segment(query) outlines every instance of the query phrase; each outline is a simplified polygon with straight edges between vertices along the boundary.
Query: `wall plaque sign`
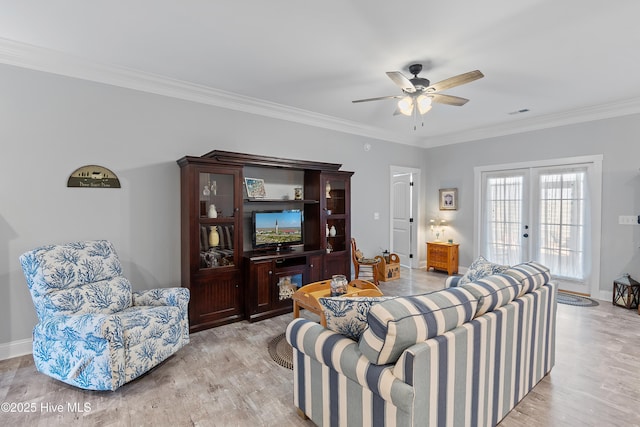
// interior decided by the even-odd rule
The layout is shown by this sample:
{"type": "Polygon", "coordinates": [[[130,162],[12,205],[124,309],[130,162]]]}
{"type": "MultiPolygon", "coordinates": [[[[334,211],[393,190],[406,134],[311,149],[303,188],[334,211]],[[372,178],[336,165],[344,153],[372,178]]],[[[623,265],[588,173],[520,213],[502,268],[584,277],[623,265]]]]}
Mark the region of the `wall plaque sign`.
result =
{"type": "Polygon", "coordinates": [[[121,188],[121,187],[118,177],[110,170],[102,166],[94,165],[86,165],[75,170],[70,176],[67,183],[67,187],[98,188],[121,188]]]}

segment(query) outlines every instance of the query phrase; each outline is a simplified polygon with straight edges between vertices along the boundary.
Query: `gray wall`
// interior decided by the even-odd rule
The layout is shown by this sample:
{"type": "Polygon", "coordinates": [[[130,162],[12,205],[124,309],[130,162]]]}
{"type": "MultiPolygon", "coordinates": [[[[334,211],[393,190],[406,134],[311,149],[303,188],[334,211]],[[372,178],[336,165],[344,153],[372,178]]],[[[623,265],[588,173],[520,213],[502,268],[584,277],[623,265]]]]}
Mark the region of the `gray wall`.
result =
{"type": "Polygon", "coordinates": [[[474,237],[474,167],[480,166],[588,155],[603,155],[602,176],[602,230],[600,276],[600,296],[610,298],[613,280],[627,272],[636,278],[640,277],[640,225],[618,225],[618,215],[640,215],[640,144],[637,139],[640,134],[640,115],[633,115],[538,131],[434,148],[427,151],[426,165],[429,177],[427,184],[427,205],[437,207],[437,188],[454,187],[459,188],[460,210],[448,214],[454,225],[454,239],[460,242],[460,265],[468,265],[473,261],[474,237]]]}
{"type": "MultiPolygon", "coordinates": [[[[105,238],[114,242],[135,290],[179,285],[179,169],[175,161],[185,155],[199,155],[217,149],[344,164],[343,169],[356,171],[352,181],[352,232],[366,255],[389,247],[389,165],[422,169],[420,242],[429,238],[427,220],[434,215],[447,216],[456,226],[448,235],[461,243],[461,266],[470,265],[473,255],[473,170],[474,166],[597,154],[603,154],[602,252],[600,290],[610,292],[612,280],[624,272],[640,277],[640,226],[618,226],[618,215],[640,214],[640,148],[636,136],[640,134],[640,116],[630,116],[424,150],[262,117],[75,79],[0,65],[0,138],[3,153],[0,180],[0,356],[11,353],[11,343],[28,340],[37,318],[17,259],[20,254],[39,245],[83,239],[105,238]],[[77,167],[95,163],[113,170],[120,178],[123,189],[90,190],[66,188],[66,179],[77,167]],[[437,189],[456,186],[459,190],[459,210],[445,213],[438,212],[437,189]],[[362,150],[365,143],[373,145],[369,152],[362,150]],[[380,212],[380,220],[373,220],[373,212],[380,212]]],[[[419,243],[419,257],[424,262],[424,245],[419,243]]]]}
{"type": "Polygon", "coordinates": [[[325,130],[293,123],[100,84],[2,65],[0,69],[0,139],[3,153],[0,174],[0,355],[8,351],[9,343],[29,339],[37,319],[18,260],[20,254],[39,245],[85,239],[106,238],[113,242],[123,262],[124,271],[136,290],[180,285],[179,169],[175,161],[186,154],[198,156],[215,149],[321,161],[343,164],[343,170],[355,171],[352,183],[352,232],[365,253],[389,246],[389,168],[391,164],[420,168],[425,150],[325,130]],[[66,187],[66,180],[75,169],[88,164],[98,164],[110,169],[120,177],[122,189],[82,189],[66,187]],[[372,145],[370,152],[363,151],[364,142],[372,145]],[[376,210],[381,216],[379,220],[372,219],[376,210]]]}

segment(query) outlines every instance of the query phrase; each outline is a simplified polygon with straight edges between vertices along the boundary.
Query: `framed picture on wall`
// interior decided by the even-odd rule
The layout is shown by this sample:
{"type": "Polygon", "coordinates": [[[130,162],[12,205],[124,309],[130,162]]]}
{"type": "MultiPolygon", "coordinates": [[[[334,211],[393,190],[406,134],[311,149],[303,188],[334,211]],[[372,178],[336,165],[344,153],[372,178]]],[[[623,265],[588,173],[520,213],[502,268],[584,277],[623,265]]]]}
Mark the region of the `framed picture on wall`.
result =
{"type": "Polygon", "coordinates": [[[439,189],[439,200],[440,210],[457,210],[458,203],[457,199],[457,188],[450,188],[446,189],[439,189]]]}

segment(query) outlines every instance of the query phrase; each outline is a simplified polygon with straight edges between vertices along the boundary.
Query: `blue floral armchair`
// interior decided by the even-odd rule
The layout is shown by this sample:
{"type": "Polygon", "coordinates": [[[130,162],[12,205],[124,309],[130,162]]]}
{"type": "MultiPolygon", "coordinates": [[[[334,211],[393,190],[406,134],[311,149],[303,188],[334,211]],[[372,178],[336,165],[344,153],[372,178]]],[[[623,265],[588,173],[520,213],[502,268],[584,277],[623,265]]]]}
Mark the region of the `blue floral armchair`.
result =
{"type": "Polygon", "coordinates": [[[39,322],[33,329],[33,355],[36,367],[41,372],[64,382],[81,388],[95,390],[113,390],[143,374],[167,358],[189,342],[188,312],[189,292],[187,288],[162,288],[133,293],[129,281],[123,276],[120,262],[112,244],[104,240],[45,246],[27,252],[20,256],[20,261],[35,307],[39,322]]]}

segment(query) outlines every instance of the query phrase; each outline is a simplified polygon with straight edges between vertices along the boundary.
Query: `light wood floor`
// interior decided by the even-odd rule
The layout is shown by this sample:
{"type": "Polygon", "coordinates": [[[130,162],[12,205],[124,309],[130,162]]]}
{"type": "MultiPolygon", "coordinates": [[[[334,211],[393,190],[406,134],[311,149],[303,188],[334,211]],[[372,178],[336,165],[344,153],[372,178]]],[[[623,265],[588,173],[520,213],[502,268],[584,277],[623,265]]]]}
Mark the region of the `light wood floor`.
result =
{"type": "MultiPolygon", "coordinates": [[[[275,364],[268,355],[266,342],[283,330],[292,318],[290,314],[252,324],[241,322],[193,334],[189,345],[146,375],[114,392],[94,392],[77,389],[38,373],[30,355],[0,362],[0,400],[36,410],[30,413],[0,413],[0,425],[25,426],[165,426],[308,426],[312,424],[299,418],[292,403],[292,372],[275,364]]],[[[528,394],[500,425],[505,426],[640,426],[640,317],[636,311],[612,306],[611,301],[601,301],[598,307],[577,307],[558,304],[556,365],[551,373],[528,394]]],[[[414,294],[442,288],[445,274],[403,269],[401,280],[380,284],[383,292],[390,295],[414,294]]]]}

